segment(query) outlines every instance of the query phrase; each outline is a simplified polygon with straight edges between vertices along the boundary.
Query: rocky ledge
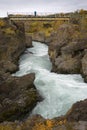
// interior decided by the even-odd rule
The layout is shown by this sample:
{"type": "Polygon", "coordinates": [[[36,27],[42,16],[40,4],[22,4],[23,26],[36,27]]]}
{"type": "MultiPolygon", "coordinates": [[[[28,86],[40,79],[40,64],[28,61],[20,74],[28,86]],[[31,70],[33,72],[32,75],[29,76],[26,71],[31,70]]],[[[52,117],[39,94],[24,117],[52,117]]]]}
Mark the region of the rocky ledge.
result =
{"type": "Polygon", "coordinates": [[[38,101],[40,101],[40,97],[36,90],[36,89],[33,83],[35,78],[35,75],[34,74],[30,74],[19,78],[15,77],[11,77],[10,75],[4,76],[5,80],[0,84],[0,122],[7,120],[9,121],[20,120],[21,120],[26,117],[26,114],[28,114],[28,116],[31,111],[35,106],[38,101]]]}
{"type": "Polygon", "coordinates": [[[18,70],[18,62],[19,56],[23,53],[26,48],[26,47],[30,47],[32,42],[31,43],[32,39],[28,37],[26,39],[25,34],[24,27],[23,23],[12,22],[7,19],[0,19],[0,122],[5,121],[7,121],[22,120],[25,116],[31,112],[31,111],[35,106],[37,102],[41,100],[41,99],[38,92],[37,92],[33,82],[34,82],[35,76],[34,74],[29,74],[25,76],[19,78],[15,77],[12,77],[11,73],[16,72],[14,71],[18,70]]]}

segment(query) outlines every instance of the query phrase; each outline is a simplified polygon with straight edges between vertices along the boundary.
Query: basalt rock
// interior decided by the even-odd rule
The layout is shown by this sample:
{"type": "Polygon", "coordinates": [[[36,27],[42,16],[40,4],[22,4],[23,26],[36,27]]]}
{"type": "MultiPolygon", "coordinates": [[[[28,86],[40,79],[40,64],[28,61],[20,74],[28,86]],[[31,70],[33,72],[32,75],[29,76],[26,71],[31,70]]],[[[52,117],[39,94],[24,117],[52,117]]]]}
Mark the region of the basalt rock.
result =
{"type": "MultiPolygon", "coordinates": [[[[53,65],[53,67],[52,71],[54,71],[58,73],[69,74],[81,74],[85,81],[86,83],[87,81],[87,38],[82,36],[80,31],[79,30],[78,26],[70,25],[71,24],[67,25],[63,25],[58,29],[57,33],[53,35],[53,40],[49,45],[49,55],[53,65]]],[[[74,104],[72,107],[65,116],[65,117],[68,122],[68,123],[73,122],[79,122],[82,124],[76,124],[75,128],[74,129],[82,130],[83,129],[87,129],[87,99],[83,100],[85,101],[80,101],[74,104]],[[85,123],[85,127],[84,125],[85,123]]],[[[73,125],[74,124],[70,125],[73,126],[73,125]]],[[[72,129],[72,127],[69,128],[72,129]]]]}
{"type": "Polygon", "coordinates": [[[48,46],[49,44],[52,40],[52,37],[48,36],[46,36],[44,32],[41,32],[33,34],[32,38],[35,42],[36,41],[43,43],[46,43],[48,46]]]}
{"type": "Polygon", "coordinates": [[[38,32],[40,33],[35,33],[32,37],[32,38],[34,41],[38,41],[44,43],[45,43],[45,34],[42,32],[38,32]]]}
{"type": "Polygon", "coordinates": [[[18,63],[18,59],[20,55],[24,52],[26,46],[25,41],[25,34],[23,24],[20,23],[20,26],[15,23],[16,24],[12,24],[8,22],[10,21],[7,19],[3,19],[0,21],[2,24],[0,26],[0,66],[1,66],[0,68],[4,70],[2,71],[7,71],[12,73],[13,72],[16,70],[17,70],[18,66],[15,65],[18,63]]]}
{"type": "Polygon", "coordinates": [[[76,73],[80,73],[81,64],[80,57],[73,57],[75,58],[71,57],[65,56],[67,57],[63,56],[65,57],[61,56],[57,58],[56,58],[55,62],[56,70],[58,73],[62,73],[67,74],[71,73],[72,74],[76,73]]]}
{"type": "Polygon", "coordinates": [[[74,104],[70,110],[68,111],[67,116],[67,120],[70,121],[87,121],[87,108],[86,110],[87,106],[87,99],[83,100],[85,101],[80,101],[74,104]]]}
{"type": "Polygon", "coordinates": [[[62,25],[61,25],[57,32],[53,34],[52,33],[52,37],[53,39],[51,43],[50,41],[49,48],[49,55],[51,60],[53,64],[52,72],[53,71],[54,71],[58,73],[77,74],[82,74],[82,77],[83,75],[85,81],[87,82],[87,62],[86,64],[87,59],[87,55],[86,51],[87,47],[87,38],[85,37],[81,37],[81,32],[78,30],[80,30],[78,26],[71,24],[64,25],[66,24],[62,25]]]}
{"type": "Polygon", "coordinates": [[[30,74],[19,78],[9,76],[5,81],[4,80],[0,86],[0,122],[7,120],[10,121],[18,120],[22,120],[26,115],[26,114],[31,112],[31,110],[35,107],[36,103],[40,100],[40,97],[33,83],[34,82],[34,78],[35,78],[34,74],[30,74]]]}
{"type": "Polygon", "coordinates": [[[86,130],[87,128],[87,121],[69,122],[65,119],[64,118],[56,119],[58,118],[53,119],[49,120],[51,119],[47,119],[47,120],[38,115],[31,117],[26,120],[27,121],[21,122],[16,121],[14,122],[4,122],[0,124],[0,129],[9,130],[40,130],[38,129],[43,130],[86,130]]]}
{"type": "Polygon", "coordinates": [[[82,74],[86,82],[87,82],[87,53],[85,49],[85,53],[83,58],[82,59],[82,74]]]}
{"type": "Polygon", "coordinates": [[[35,106],[37,102],[41,100],[39,93],[37,92],[35,87],[33,83],[35,78],[35,75],[33,74],[29,74],[19,78],[15,77],[14,77],[10,74],[14,72],[17,70],[18,70],[18,62],[19,56],[23,53],[26,48],[27,47],[31,46],[31,38],[28,37],[27,44],[25,34],[23,23],[11,22],[7,19],[1,19],[0,22],[0,122],[4,121],[8,121],[21,120],[28,114],[28,115],[35,106]]]}
{"type": "Polygon", "coordinates": [[[26,47],[32,47],[32,37],[26,33],[25,32],[26,42],[26,47]]]}

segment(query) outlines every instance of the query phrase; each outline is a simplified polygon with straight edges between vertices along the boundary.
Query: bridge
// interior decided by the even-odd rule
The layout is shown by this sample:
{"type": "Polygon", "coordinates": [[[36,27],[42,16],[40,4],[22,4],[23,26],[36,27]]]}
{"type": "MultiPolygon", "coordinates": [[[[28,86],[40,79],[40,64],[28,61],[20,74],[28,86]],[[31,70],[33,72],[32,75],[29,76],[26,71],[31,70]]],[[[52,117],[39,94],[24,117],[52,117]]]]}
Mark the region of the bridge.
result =
{"type": "Polygon", "coordinates": [[[53,15],[49,14],[51,15],[35,15],[37,16],[26,14],[28,15],[24,14],[20,14],[22,13],[18,14],[8,14],[8,18],[13,21],[61,21],[68,22],[70,20],[70,16],[69,16],[61,15],[63,16],[54,14],[53,15]]]}

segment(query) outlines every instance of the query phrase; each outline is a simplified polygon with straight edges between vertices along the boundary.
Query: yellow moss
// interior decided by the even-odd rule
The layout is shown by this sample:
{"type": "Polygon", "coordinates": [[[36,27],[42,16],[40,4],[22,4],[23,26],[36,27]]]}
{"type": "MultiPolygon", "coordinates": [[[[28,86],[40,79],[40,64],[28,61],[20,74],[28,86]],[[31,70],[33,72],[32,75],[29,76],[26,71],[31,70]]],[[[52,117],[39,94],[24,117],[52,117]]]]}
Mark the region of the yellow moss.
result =
{"type": "Polygon", "coordinates": [[[0,130],[22,130],[22,127],[20,126],[15,125],[17,124],[9,124],[5,125],[0,125],[0,130]]]}
{"type": "Polygon", "coordinates": [[[47,123],[48,128],[52,128],[53,124],[54,123],[50,120],[46,120],[46,125],[47,123]]]}
{"type": "Polygon", "coordinates": [[[59,125],[63,125],[63,121],[59,121],[58,123],[59,125]]]}
{"type": "Polygon", "coordinates": [[[59,26],[65,23],[64,21],[54,21],[53,24],[53,30],[55,30],[55,31],[59,29],[57,28],[61,27],[59,26]]]}
{"type": "Polygon", "coordinates": [[[13,35],[15,34],[15,32],[12,28],[8,27],[10,28],[6,28],[4,31],[6,34],[13,35]]]}
{"type": "Polygon", "coordinates": [[[54,33],[57,29],[58,31],[59,26],[64,23],[66,22],[62,21],[49,21],[51,22],[47,21],[45,22],[43,21],[34,21],[32,22],[28,24],[27,23],[26,33],[28,33],[33,34],[31,33],[35,34],[33,33],[39,33],[40,32],[44,33],[46,37],[50,36],[50,35],[54,30],[54,33]]]}
{"type": "Polygon", "coordinates": [[[52,27],[50,28],[48,28],[44,30],[43,28],[43,32],[44,32],[46,37],[50,36],[51,33],[53,29],[52,27]]]}
{"type": "Polygon", "coordinates": [[[8,125],[4,126],[0,125],[0,130],[13,130],[13,128],[12,127],[8,125]]]}
{"type": "Polygon", "coordinates": [[[32,130],[48,130],[44,124],[43,123],[39,123],[35,125],[32,130]]]}
{"type": "Polygon", "coordinates": [[[0,19],[0,27],[4,27],[6,25],[5,21],[0,19]]]}
{"type": "Polygon", "coordinates": [[[66,119],[62,122],[64,122],[65,125],[67,121],[66,119]]]}
{"type": "Polygon", "coordinates": [[[51,56],[49,57],[53,57],[51,58],[55,57],[55,51],[50,51],[49,55],[51,56]]]}

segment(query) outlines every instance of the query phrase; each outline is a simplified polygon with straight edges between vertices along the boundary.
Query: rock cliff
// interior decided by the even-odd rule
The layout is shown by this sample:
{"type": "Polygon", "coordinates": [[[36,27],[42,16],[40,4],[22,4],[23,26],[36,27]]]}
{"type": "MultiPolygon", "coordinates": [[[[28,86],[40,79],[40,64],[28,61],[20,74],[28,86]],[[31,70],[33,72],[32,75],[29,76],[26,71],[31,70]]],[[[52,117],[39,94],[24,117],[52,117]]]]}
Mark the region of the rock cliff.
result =
{"type": "Polygon", "coordinates": [[[86,64],[87,58],[86,50],[87,48],[87,40],[86,36],[84,37],[82,36],[81,38],[81,34],[79,26],[72,24],[64,24],[62,25],[61,25],[57,32],[54,34],[52,34],[53,39],[51,43],[49,45],[49,52],[50,58],[53,64],[53,71],[58,72],[56,73],[73,74],[82,74],[82,77],[83,75],[85,81],[87,82],[87,62],[86,64]]]}
{"type": "Polygon", "coordinates": [[[40,97],[33,83],[35,78],[35,75],[33,74],[29,74],[25,76],[19,78],[10,76],[12,75],[10,74],[16,71],[17,69],[18,71],[18,62],[19,56],[23,53],[26,48],[27,47],[31,46],[31,38],[28,37],[27,40],[27,44],[25,34],[24,27],[23,23],[19,23],[11,22],[7,19],[0,19],[0,122],[10,120],[12,121],[18,119],[20,120],[25,117],[27,113],[28,113],[33,109],[37,102],[38,100],[39,102],[40,97]]]}

